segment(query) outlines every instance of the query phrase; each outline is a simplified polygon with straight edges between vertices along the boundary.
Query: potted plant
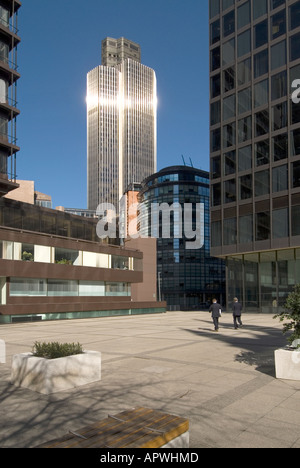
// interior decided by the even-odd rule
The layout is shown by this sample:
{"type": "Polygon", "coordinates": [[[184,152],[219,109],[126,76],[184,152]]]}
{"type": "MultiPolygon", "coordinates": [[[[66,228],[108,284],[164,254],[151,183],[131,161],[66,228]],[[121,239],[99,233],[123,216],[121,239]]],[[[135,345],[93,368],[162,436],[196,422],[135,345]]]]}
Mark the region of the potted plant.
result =
{"type": "Polygon", "coordinates": [[[293,292],[289,294],[284,307],[284,311],[274,316],[274,318],[279,318],[281,322],[284,322],[283,329],[283,334],[289,334],[287,347],[275,351],[275,357],[276,377],[280,379],[293,380],[300,380],[300,285],[296,285],[293,292]]]}
{"type": "Polygon", "coordinates": [[[65,343],[61,344],[56,342],[48,343],[35,342],[31,353],[25,353],[14,355],[12,361],[11,384],[30,389],[43,394],[50,394],[54,393],[101,380],[101,353],[92,351],[84,351],[82,347],[79,343],[65,343]]]}
{"type": "Polygon", "coordinates": [[[22,261],[31,261],[31,263],[34,259],[33,254],[31,252],[23,251],[22,254],[22,261]]]}

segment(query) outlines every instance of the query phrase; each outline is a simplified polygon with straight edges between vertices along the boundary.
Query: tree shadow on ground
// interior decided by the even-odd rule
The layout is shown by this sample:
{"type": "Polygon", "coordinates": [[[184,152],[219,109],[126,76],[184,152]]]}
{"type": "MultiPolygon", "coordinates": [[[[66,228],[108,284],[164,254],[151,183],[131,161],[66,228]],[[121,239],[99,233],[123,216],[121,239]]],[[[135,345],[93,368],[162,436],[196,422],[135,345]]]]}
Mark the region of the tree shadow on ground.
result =
{"type": "Polygon", "coordinates": [[[195,335],[206,337],[216,342],[223,342],[230,346],[242,349],[239,353],[235,355],[235,362],[243,363],[255,368],[258,371],[270,376],[275,377],[275,364],[274,351],[285,346],[286,346],[286,339],[283,335],[281,330],[275,327],[270,327],[246,324],[243,328],[234,331],[233,324],[225,323],[220,324],[220,329],[219,333],[215,333],[212,328],[212,322],[209,320],[202,320],[200,321],[211,325],[211,327],[200,327],[196,330],[186,329],[185,330],[195,335]],[[232,334],[228,334],[228,330],[232,330],[232,334]],[[224,334],[221,333],[224,329],[224,334]]]}

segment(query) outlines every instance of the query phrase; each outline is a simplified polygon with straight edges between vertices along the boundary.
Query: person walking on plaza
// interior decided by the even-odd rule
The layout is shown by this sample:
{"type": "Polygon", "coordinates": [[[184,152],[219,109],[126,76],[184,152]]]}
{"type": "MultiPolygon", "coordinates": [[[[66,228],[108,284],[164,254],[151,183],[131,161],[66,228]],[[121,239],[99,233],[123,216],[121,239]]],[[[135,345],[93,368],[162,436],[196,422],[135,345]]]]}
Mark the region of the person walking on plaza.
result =
{"type": "Polygon", "coordinates": [[[238,300],[238,298],[234,298],[234,301],[232,306],[234,322],[234,328],[236,329],[240,328],[238,326],[238,322],[241,328],[243,326],[241,318],[242,314],[242,305],[238,300]]]}
{"type": "Polygon", "coordinates": [[[215,332],[218,332],[219,330],[219,319],[222,315],[222,310],[221,306],[217,301],[216,299],[213,299],[213,303],[210,307],[209,312],[213,313],[212,314],[212,318],[214,323],[215,328],[215,332]]]}

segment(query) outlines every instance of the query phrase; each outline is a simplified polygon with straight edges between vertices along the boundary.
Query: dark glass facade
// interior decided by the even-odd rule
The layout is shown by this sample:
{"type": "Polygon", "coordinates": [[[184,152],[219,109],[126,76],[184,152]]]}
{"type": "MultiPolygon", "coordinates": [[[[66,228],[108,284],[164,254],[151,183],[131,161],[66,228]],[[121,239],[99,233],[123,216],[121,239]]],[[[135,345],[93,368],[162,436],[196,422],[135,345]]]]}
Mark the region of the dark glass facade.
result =
{"type": "Polygon", "coordinates": [[[214,296],[225,304],[225,265],[223,261],[210,256],[209,190],[209,173],[186,166],[175,166],[164,169],[148,178],[143,182],[140,194],[144,212],[149,218],[149,236],[150,232],[151,221],[153,222],[152,229],[156,232],[157,242],[158,289],[158,296],[167,302],[169,310],[202,310],[208,306],[214,296]],[[163,238],[162,231],[162,214],[159,218],[159,225],[155,226],[155,222],[151,214],[151,205],[164,204],[172,205],[180,203],[182,218],[184,214],[184,204],[192,204],[193,212],[193,230],[196,231],[196,204],[204,204],[204,243],[203,248],[187,249],[187,242],[191,242],[191,237],[187,237],[184,228],[180,237],[180,228],[184,223],[176,211],[170,213],[170,234],[167,238],[163,238]]]}
{"type": "Polygon", "coordinates": [[[292,96],[300,96],[294,81],[300,79],[300,0],[210,0],[210,129],[211,147],[210,152],[211,172],[211,253],[227,260],[227,292],[228,306],[237,295],[248,310],[276,313],[283,304],[293,285],[299,282],[298,249],[300,242],[299,218],[297,214],[300,210],[300,149],[300,105],[292,96]]]}

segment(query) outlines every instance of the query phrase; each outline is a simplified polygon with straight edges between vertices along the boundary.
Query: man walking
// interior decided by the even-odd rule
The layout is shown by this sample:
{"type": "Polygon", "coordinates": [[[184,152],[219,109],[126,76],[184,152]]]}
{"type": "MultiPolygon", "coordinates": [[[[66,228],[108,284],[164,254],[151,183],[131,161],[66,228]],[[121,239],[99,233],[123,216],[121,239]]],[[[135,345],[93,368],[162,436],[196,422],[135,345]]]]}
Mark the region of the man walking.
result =
{"type": "Polygon", "coordinates": [[[233,306],[232,306],[234,322],[234,328],[236,329],[240,328],[238,326],[238,322],[241,328],[243,326],[241,318],[242,312],[242,305],[243,304],[239,303],[238,298],[234,298],[233,306]]]}
{"type": "Polygon", "coordinates": [[[221,306],[217,301],[216,299],[213,299],[213,303],[210,307],[209,312],[213,313],[212,314],[212,318],[214,323],[215,328],[215,332],[218,332],[219,330],[219,318],[220,318],[222,314],[222,310],[221,306]]]}

